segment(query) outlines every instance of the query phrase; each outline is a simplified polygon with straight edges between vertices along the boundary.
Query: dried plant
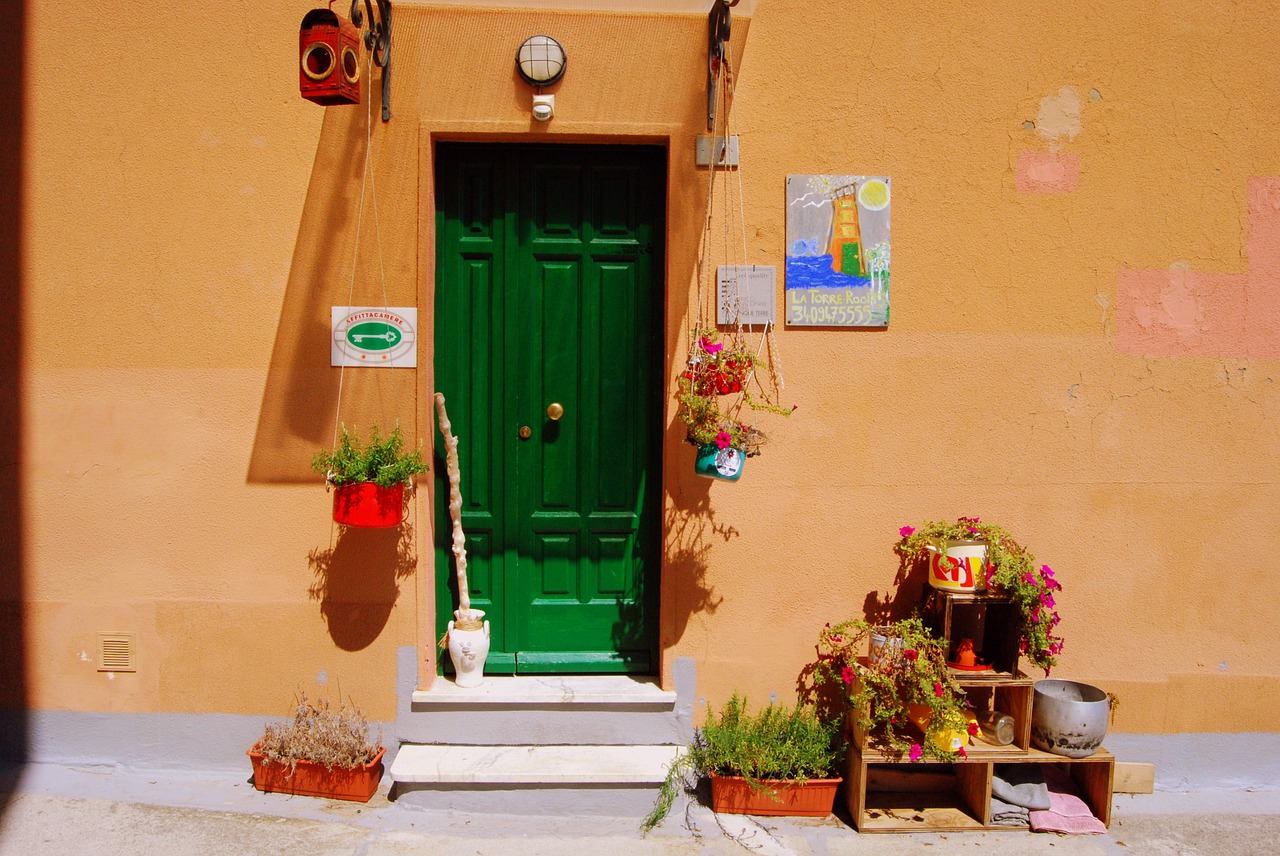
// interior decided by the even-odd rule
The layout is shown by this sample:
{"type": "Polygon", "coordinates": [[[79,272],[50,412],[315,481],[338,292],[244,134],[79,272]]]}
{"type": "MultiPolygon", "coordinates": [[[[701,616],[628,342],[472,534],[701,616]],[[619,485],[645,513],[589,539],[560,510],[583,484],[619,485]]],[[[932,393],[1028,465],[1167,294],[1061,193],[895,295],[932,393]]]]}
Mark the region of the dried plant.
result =
{"type": "Polygon", "coordinates": [[[335,768],[352,769],[371,762],[379,751],[377,745],[369,741],[369,725],[364,713],[348,700],[335,710],[326,698],[312,703],[303,692],[298,698],[294,719],[290,722],[267,725],[258,749],[265,757],[265,762],[288,765],[292,772],[299,760],[322,764],[331,770],[335,768]]]}

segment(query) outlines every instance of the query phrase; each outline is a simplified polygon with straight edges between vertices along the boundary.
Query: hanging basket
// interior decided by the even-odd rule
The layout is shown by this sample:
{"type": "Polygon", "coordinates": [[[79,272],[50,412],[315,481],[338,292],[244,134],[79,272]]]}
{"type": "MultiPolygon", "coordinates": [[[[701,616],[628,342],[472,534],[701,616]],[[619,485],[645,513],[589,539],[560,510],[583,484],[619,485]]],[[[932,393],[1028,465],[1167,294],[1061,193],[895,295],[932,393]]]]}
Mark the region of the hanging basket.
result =
{"type": "Polygon", "coordinates": [[[333,520],[337,523],[350,526],[369,528],[385,528],[398,526],[403,520],[404,484],[399,483],[388,489],[369,482],[359,482],[343,485],[335,489],[333,501],[333,520]]]}
{"type": "Polygon", "coordinates": [[[745,455],[743,451],[734,447],[728,447],[721,449],[715,443],[699,445],[695,462],[695,473],[703,477],[733,482],[740,478],[745,462],[745,455]]]}

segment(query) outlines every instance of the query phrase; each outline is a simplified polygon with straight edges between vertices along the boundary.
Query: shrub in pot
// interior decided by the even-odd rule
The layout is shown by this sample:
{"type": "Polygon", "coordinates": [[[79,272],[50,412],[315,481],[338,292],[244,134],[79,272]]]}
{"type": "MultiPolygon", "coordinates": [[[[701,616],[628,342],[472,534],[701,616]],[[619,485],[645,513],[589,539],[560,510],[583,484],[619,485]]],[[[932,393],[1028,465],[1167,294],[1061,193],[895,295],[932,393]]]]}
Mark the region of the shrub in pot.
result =
{"type": "Polygon", "coordinates": [[[321,450],[312,460],[313,469],[326,475],[326,484],[335,488],[333,515],[335,522],[347,525],[366,527],[389,527],[398,525],[403,518],[404,488],[412,486],[414,476],[428,471],[419,448],[406,452],[399,425],[384,438],[376,424],[370,427],[368,443],[362,443],[358,436],[343,426],[336,447],[331,450],[321,450]]]}
{"type": "Polygon", "coordinates": [[[752,714],[745,698],[735,693],[718,714],[709,711],[707,723],[697,732],[686,753],[673,762],[653,810],[641,826],[646,832],[664,819],[687,775],[711,778],[713,809],[719,812],[781,815],[824,816],[830,813],[840,778],[833,775],[843,749],[839,723],[823,719],[814,707],[800,703],[793,706],[772,704],[752,714]]]}
{"type": "Polygon", "coordinates": [[[255,785],[259,790],[367,802],[375,791],[382,776],[385,748],[370,740],[367,718],[349,701],[334,709],[326,698],[312,703],[303,693],[299,698],[292,721],[267,724],[262,738],[248,751],[253,767],[255,785]]]}

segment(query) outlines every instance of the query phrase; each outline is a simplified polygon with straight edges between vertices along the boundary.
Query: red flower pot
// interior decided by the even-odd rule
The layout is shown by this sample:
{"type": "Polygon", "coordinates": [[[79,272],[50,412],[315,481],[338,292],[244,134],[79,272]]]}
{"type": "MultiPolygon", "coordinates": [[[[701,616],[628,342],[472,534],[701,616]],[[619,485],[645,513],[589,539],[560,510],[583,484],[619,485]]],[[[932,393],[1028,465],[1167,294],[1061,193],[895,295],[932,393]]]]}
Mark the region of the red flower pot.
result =
{"type": "Polygon", "coordinates": [[[338,523],[351,526],[371,528],[398,526],[403,518],[404,486],[401,482],[390,488],[383,488],[367,481],[340,486],[334,491],[333,506],[333,520],[338,523]]]}
{"type": "Polygon", "coordinates": [[[290,765],[270,761],[260,752],[257,744],[248,751],[253,767],[255,787],[262,791],[364,802],[368,802],[377,789],[383,773],[384,747],[379,747],[376,756],[365,765],[350,769],[337,767],[331,769],[322,764],[309,761],[299,761],[291,771],[290,765]]]}
{"type": "Polygon", "coordinates": [[[712,807],[715,812],[740,814],[782,816],[825,817],[831,813],[837,789],[842,779],[812,779],[802,783],[783,780],[763,780],[759,782],[766,790],[756,790],[745,778],[719,775],[713,772],[711,776],[712,784],[712,807]]]}

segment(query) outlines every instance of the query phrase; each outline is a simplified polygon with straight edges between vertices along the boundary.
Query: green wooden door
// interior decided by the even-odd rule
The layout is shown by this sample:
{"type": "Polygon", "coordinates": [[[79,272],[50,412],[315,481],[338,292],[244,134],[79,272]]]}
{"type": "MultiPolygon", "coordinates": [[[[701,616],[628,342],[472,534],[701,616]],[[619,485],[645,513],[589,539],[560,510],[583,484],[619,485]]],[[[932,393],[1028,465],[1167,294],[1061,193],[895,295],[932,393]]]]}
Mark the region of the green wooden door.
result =
{"type": "MultiPolygon", "coordinates": [[[[472,606],[485,610],[493,628],[487,672],[648,672],[655,668],[659,549],[662,331],[661,322],[665,151],[653,147],[441,144],[436,148],[437,244],[435,363],[437,389],[445,394],[454,432],[458,436],[472,606]]],[[[437,461],[436,546],[438,622],[441,633],[457,602],[442,462],[437,461]]]]}

